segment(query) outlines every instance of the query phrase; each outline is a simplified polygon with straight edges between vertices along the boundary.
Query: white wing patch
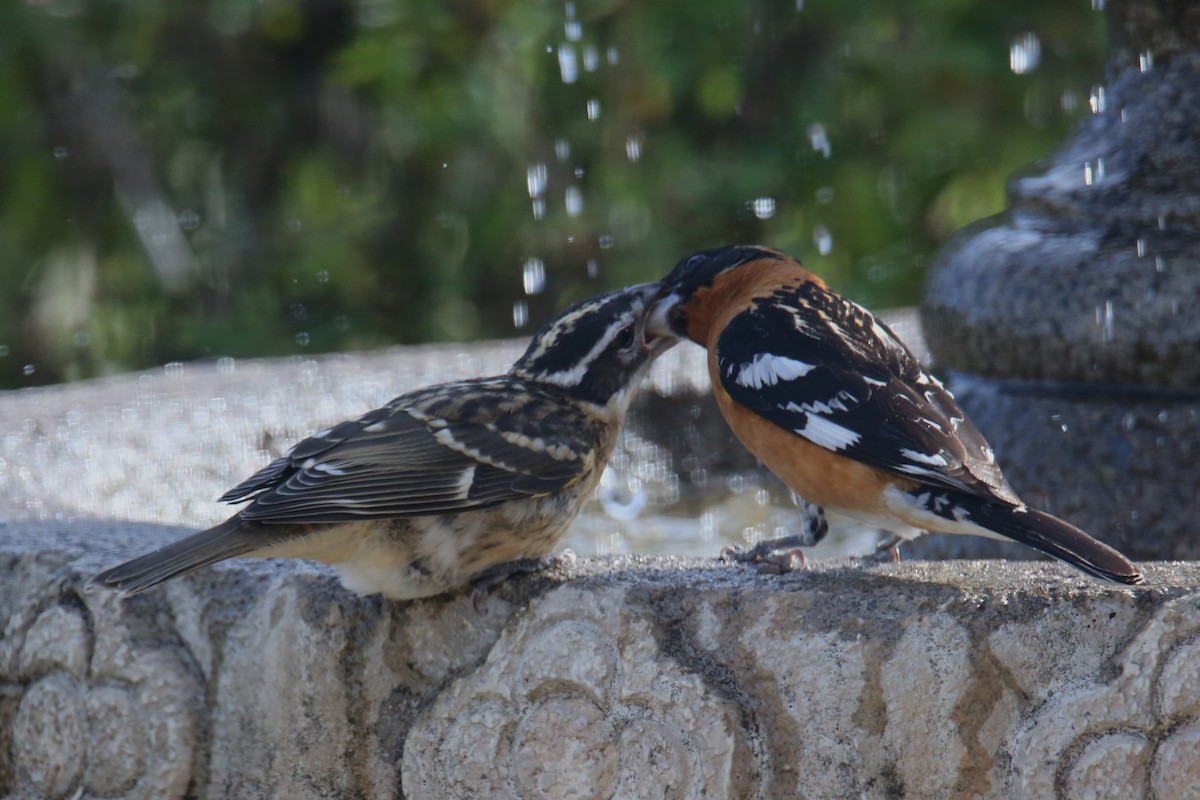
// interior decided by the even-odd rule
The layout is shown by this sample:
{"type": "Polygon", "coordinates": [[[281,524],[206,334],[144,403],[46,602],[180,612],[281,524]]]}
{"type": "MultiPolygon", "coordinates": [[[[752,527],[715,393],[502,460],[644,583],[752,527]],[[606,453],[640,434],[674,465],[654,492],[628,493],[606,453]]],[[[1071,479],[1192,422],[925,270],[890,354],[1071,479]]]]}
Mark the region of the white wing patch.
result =
{"type": "Polygon", "coordinates": [[[901,449],[900,454],[911,461],[936,467],[945,467],[948,463],[945,457],[939,453],[938,454],[930,455],[909,449],[901,449]]]}
{"type": "Polygon", "coordinates": [[[858,443],[861,439],[861,435],[857,432],[812,413],[807,413],[806,418],[806,424],[804,428],[795,430],[796,432],[815,444],[833,451],[841,450],[858,443]]]}
{"type": "Polygon", "coordinates": [[[455,499],[468,499],[474,479],[476,470],[476,466],[470,466],[462,472],[456,488],[455,499]]]}
{"type": "Polygon", "coordinates": [[[756,354],[751,362],[741,364],[734,379],[737,384],[747,388],[760,389],[765,386],[772,386],[782,381],[790,381],[806,375],[817,367],[798,360],[772,354],[756,354]]]}

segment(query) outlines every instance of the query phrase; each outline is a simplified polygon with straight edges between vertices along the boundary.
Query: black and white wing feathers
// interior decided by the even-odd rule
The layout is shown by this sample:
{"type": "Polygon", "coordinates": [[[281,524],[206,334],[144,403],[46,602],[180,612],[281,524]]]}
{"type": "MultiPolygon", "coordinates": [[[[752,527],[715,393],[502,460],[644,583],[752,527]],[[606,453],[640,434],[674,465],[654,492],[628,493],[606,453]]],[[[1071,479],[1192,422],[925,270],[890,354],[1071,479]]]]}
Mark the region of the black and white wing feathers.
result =
{"type": "Polygon", "coordinates": [[[898,338],[870,312],[810,282],[776,291],[731,320],[717,341],[717,363],[721,385],[734,401],[815,444],[876,467],[932,485],[1018,502],[996,465],[990,448],[947,390],[925,370],[898,338]]]}
{"type": "Polygon", "coordinates": [[[589,426],[560,400],[513,379],[501,378],[436,387],[406,395],[353,421],[344,422],[298,443],[287,453],[220,498],[228,502],[254,500],[240,513],[241,519],[272,523],[326,523],[456,512],[491,507],[509,500],[552,493],[576,480],[592,463],[591,447],[586,438],[589,426]]]}

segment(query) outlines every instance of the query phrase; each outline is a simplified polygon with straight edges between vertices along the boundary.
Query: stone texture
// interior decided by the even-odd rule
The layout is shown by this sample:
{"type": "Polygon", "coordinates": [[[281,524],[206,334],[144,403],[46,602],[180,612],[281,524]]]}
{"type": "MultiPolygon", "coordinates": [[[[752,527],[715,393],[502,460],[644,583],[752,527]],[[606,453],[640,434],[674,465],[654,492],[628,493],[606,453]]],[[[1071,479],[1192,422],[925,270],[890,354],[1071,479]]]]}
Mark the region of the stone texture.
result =
{"type": "Polygon", "coordinates": [[[296,562],[231,562],[183,578],[127,602],[79,588],[88,574],[132,547],[121,540],[166,541],[177,530],[101,523],[13,522],[0,527],[0,626],[0,794],[12,797],[254,797],[561,798],[1122,797],[1187,798],[1200,777],[1200,566],[1147,564],[1148,587],[1135,590],[1098,584],[1058,565],[993,562],[908,563],[867,568],[825,561],[809,571],[775,578],[710,560],[609,558],[582,560],[571,570],[514,579],[474,602],[468,593],[403,604],[349,595],[328,571],[296,562]]]}

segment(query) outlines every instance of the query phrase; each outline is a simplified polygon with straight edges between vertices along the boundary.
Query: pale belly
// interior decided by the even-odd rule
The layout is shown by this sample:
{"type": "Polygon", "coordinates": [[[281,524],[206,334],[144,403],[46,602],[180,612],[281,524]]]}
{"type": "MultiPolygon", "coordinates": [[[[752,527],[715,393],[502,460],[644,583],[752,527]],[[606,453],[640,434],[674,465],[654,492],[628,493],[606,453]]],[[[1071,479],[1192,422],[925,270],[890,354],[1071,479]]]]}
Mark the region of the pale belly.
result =
{"type": "Polygon", "coordinates": [[[460,586],[490,567],[518,559],[539,558],[556,549],[589,493],[569,496],[553,496],[477,511],[422,517],[342,523],[313,529],[312,533],[245,554],[249,557],[300,558],[334,565],[347,589],[362,594],[379,593],[391,599],[404,600],[433,596],[460,586]]]}

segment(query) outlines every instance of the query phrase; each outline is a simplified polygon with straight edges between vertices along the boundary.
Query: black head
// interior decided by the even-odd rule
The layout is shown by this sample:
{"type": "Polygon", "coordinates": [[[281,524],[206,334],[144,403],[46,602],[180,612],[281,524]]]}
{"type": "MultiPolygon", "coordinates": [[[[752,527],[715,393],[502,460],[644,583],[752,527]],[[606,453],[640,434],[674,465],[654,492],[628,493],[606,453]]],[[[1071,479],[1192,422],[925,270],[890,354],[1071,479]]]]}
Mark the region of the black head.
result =
{"type": "Polygon", "coordinates": [[[526,352],[513,366],[511,373],[528,380],[554,385],[582,400],[602,406],[615,406],[622,413],[642,377],[654,359],[677,341],[672,337],[644,337],[645,315],[651,300],[659,291],[659,284],[643,284],[581,301],[570,306],[541,328],[534,336],[526,352]]]}
{"type": "Polygon", "coordinates": [[[687,336],[687,319],[686,312],[689,300],[698,290],[712,286],[717,276],[754,260],[781,260],[789,258],[779,251],[752,245],[736,245],[699,251],[679,261],[672,271],[661,282],[661,289],[647,321],[647,330],[657,335],[687,336]]]}

